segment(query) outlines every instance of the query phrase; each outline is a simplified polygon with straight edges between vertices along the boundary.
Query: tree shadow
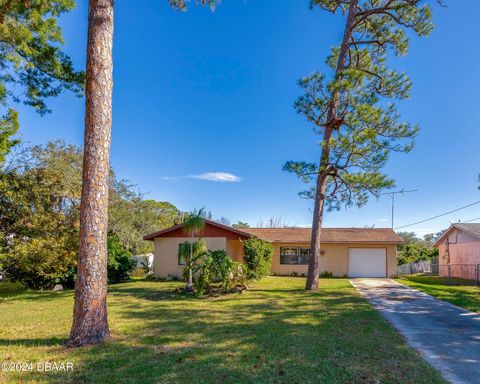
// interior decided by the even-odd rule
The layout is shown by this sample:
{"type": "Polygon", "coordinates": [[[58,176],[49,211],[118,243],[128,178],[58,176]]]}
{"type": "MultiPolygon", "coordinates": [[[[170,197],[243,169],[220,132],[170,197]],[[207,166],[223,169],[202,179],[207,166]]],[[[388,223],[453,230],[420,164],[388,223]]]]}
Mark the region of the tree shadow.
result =
{"type": "MultiPolygon", "coordinates": [[[[68,351],[65,360],[70,357],[76,361],[74,373],[32,372],[28,378],[33,381],[60,383],[239,383],[434,383],[441,382],[437,375],[406,346],[401,338],[372,307],[353,290],[306,292],[301,289],[253,288],[248,294],[202,299],[180,296],[167,285],[156,286],[117,286],[110,290],[109,306],[115,307],[115,317],[132,326],[113,334],[113,340],[102,345],[68,351]]],[[[39,339],[46,346],[63,345],[63,339],[39,339]]],[[[22,345],[35,346],[34,340],[21,339],[17,342],[22,345]]],[[[0,340],[7,345],[10,340],[0,340]]]]}

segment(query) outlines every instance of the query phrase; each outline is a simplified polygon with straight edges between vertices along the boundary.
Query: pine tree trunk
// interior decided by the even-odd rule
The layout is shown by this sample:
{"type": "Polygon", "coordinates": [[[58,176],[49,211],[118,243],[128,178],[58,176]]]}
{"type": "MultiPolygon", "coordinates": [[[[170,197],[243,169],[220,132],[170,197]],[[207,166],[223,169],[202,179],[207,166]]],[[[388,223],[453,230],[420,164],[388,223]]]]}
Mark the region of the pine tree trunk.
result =
{"type": "MultiPolygon", "coordinates": [[[[321,237],[322,226],[325,202],[325,195],[327,186],[330,158],[330,143],[333,132],[337,127],[338,122],[337,113],[339,95],[338,90],[332,93],[328,109],[327,118],[327,124],[325,128],[319,167],[319,172],[317,177],[315,203],[314,208],[312,228],[310,257],[306,285],[306,290],[314,291],[318,289],[318,285],[321,266],[320,265],[321,237]]],[[[344,68],[349,47],[349,43],[352,35],[353,26],[358,0],[351,0],[349,6],[348,14],[341,45],[335,75],[336,80],[344,68]]]]}
{"type": "Polygon", "coordinates": [[[108,218],[109,164],[112,117],[112,90],[113,86],[112,69],[113,19],[114,7],[113,0],[89,0],[86,83],[86,104],[83,169],[83,183],[80,212],[80,236],[73,324],[67,345],[75,347],[102,342],[110,336],[107,317],[107,261],[108,257],[107,244],[108,218]]]}

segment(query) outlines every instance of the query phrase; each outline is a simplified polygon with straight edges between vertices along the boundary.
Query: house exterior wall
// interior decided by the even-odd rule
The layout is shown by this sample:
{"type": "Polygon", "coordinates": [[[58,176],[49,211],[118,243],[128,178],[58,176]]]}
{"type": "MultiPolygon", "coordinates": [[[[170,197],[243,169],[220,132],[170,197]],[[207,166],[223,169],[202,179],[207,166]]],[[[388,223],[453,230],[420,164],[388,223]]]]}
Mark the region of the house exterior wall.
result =
{"type": "MultiPolygon", "coordinates": [[[[349,261],[349,248],[383,248],[387,250],[387,276],[391,277],[395,275],[397,271],[397,248],[395,244],[343,243],[339,244],[326,244],[322,245],[322,250],[326,253],[320,258],[321,272],[327,271],[333,273],[334,276],[341,276],[348,275],[349,261]]],[[[186,241],[191,241],[190,237],[159,237],[154,240],[154,255],[153,272],[155,276],[164,278],[170,276],[176,277],[181,279],[183,276],[183,266],[178,265],[178,249],[180,244],[186,241]]],[[[273,243],[274,249],[272,261],[272,274],[281,275],[290,275],[294,273],[301,275],[307,275],[308,265],[294,265],[280,264],[280,247],[290,247],[309,248],[309,243],[273,243]]],[[[207,242],[208,249],[213,250],[226,250],[232,259],[238,262],[243,262],[243,247],[240,240],[233,240],[222,237],[208,237],[203,239],[207,242]]]]}
{"type": "MultiPolygon", "coordinates": [[[[362,243],[347,243],[331,244],[323,244],[321,248],[325,253],[320,259],[321,272],[330,271],[334,276],[341,276],[348,275],[349,263],[349,248],[381,248],[386,249],[387,259],[387,269],[386,274],[389,278],[395,276],[397,272],[397,248],[396,244],[380,244],[376,243],[372,244],[362,243]]],[[[274,247],[274,252],[272,262],[272,273],[278,275],[290,275],[294,273],[306,275],[308,270],[308,265],[292,265],[280,264],[280,247],[294,247],[309,248],[309,243],[273,243],[274,247]]]]}
{"type": "MultiPolygon", "coordinates": [[[[155,276],[165,278],[170,276],[182,279],[183,277],[183,266],[178,265],[178,256],[179,244],[192,241],[191,237],[160,237],[154,239],[154,255],[153,272],[155,276]]],[[[206,242],[209,250],[227,250],[227,239],[224,237],[209,237],[204,239],[206,242]]],[[[193,239],[198,240],[198,237],[193,239]]]]}
{"type": "Polygon", "coordinates": [[[237,262],[243,263],[243,246],[240,240],[236,239],[238,240],[227,240],[227,247],[226,249],[231,259],[237,262]]]}
{"type": "Polygon", "coordinates": [[[450,276],[474,280],[476,279],[476,265],[480,263],[480,241],[472,236],[456,228],[454,228],[442,242],[438,244],[439,256],[439,263],[440,265],[439,272],[441,276],[449,276],[449,269],[446,265],[450,264],[450,276]],[[448,241],[448,255],[447,252],[447,239],[448,241]]]}

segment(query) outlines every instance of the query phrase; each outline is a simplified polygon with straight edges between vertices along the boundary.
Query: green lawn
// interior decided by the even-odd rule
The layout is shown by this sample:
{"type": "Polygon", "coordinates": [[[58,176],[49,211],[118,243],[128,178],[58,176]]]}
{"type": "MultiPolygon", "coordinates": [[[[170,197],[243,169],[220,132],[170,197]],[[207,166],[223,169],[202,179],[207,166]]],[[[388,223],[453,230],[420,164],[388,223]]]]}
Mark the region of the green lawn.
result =
{"type": "Polygon", "coordinates": [[[0,372],[0,382],[73,383],[403,383],[444,383],[440,376],[415,353],[380,315],[343,279],[322,280],[320,293],[307,293],[303,291],[305,280],[301,278],[269,277],[254,285],[248,293],[201,299],[183,296],[173,292],[181,283],[136,281],[109,287],[109,317],[113,339],[103,345],[73,350],[65,348],[62,344],[70,329],[73,301],[71,292],[18,292],[0,283],[0,355],[4,361],[25,362],[38,361],[74,362],[74,373],[59,374],[34,372],[14,373],[0,372]]]}
{"type": "Polygon", "coordinates": [[[444,277],[417,275],[410,275],[397,280],[399,282],[425,292],[439,299],[446,301],[475,312],[480,312],[480,288],[474,285],[474,282],[458,279],[452,279],[451,285],[448,285],[448,279],[444,277]]]}

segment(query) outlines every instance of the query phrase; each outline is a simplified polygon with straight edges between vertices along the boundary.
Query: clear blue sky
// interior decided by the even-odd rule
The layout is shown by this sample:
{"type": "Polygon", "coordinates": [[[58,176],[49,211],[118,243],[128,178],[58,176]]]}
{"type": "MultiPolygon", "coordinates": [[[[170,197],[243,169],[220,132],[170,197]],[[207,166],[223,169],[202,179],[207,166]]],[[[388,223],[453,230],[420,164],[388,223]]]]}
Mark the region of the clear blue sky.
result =
{"type": "MultiPolygon", "coordinates": [[[[311,202],[300,199],[297,194],[303,187],[295,177],[282,171],[281,166],[287,160],[316,160],[318,156],[317,140],[308,124],[291,107],[300,93],[296,80],[316,70],[324,70],[324,60],[331,46],[339,43],[343,21],[318,10],[309,10],[307,0],[225,0],[214,13],[192,4],[186,13],[177,13],[169,8],[166,0],[149,1],[117,1],[114,52],[114,94],[112,164],[118,175],[138,185],[148,198],[171,202],[184,211],[205,206],[217,217],[224,216],[234,222],[241,219],[253,225],[272,216],[280,216],[292,225],[307,226],[311,224],[311,202]],[[242,178],[235,182],[218,182],[193,178],[209,172],[225,172],[242,178]]],[[[397,198],[396,225],[408,224],[480,200],[476,179],[480,168],[480,52],[472,40],[478,33],[479,0],[450,0],[447,8],[435,8],[434,17],[437,27],[431,36],[423,39],[412,38],[409,56],[394,62],[411,76],[414,85],[411,99],[404,102],[399,107],[404,120],[421,125],[421,132],[412,154],[392,156],[387,169],[400,188],[420,190],[397,198]]],[[[66,94],[50,101],[51,115],[42,118],[26,107],[21,107],[21,132],[24,141],[35,144],[58,138],[77,144],[82,144],[84,101],[66,94]]],[[[390,199],[386,197],[379,200],[373,199],[366,207],[327,213],[325,226],[356,226],[373,225],[383,227],[390,225],[390,199]]],[[[76,10],[62,18],[67,51],[79,68],[84,67],[86,36],[86,0],[80,0],[76,10]]],[[[448,227],[448,220],[467,220],[480,217],[480,204],[446,217],[408,228],[422,234],[448,227]]]]}

